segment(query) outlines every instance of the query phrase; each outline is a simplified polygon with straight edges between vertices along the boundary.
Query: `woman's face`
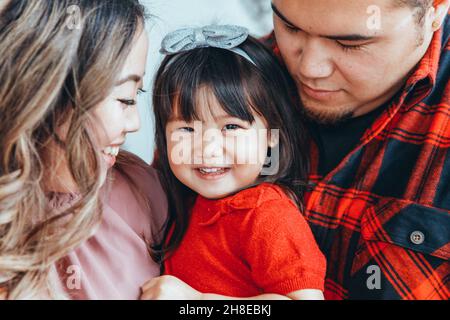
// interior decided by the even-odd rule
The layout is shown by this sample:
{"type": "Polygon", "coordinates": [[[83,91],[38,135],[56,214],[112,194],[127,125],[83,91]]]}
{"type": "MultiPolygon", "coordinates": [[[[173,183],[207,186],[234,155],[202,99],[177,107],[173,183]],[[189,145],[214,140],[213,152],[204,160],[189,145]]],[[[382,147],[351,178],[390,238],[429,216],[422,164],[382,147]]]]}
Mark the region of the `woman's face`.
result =
{"type": "Polygon", "coordinates": [[[113,167],[120,147],[125,142],[126,134],[137,131],[140,127],[140,120],[137,107],[137,95],[142,91],[143,81],[147,59],[148,43],[148,37],[146,32],[143,30],[135,41],[122,69],[119,79],[109,96],[96,106],[93,111],[95,126],[96,139],[101,149],[103,157],[108,167],[113,167]]]}
{"type": "MultiPolygon", "coordinates": [[[[94,132],[95,136],[94,139],[99,150],[102,154],[105,164],[104,168],[109,168],[114,165],[119,148],[125,141],[126,133],[137,131],[140,126],[140,121],[136,103],[136,97],[142,86],[146,63],[148,46],[148,38],[146,32],[142,31],[134,42],[131,50],[117,79],[119,79],[109,95],[92,110],[94,132]]],[[[66,192],[74,192],[77,188],[68,169],[67,163],[55,160],[61,158],[59,152],[61,151],[56,142],[52,142],[49,146],[47,151],[43,153],[43,158],[47,160],[51,169],[45,182],[46,189],[53,191],[66,192]]],[[[70,126],[70,121],[66,121],[63,125],[58,128],[56,133],[63,142],[70,126]]]]}

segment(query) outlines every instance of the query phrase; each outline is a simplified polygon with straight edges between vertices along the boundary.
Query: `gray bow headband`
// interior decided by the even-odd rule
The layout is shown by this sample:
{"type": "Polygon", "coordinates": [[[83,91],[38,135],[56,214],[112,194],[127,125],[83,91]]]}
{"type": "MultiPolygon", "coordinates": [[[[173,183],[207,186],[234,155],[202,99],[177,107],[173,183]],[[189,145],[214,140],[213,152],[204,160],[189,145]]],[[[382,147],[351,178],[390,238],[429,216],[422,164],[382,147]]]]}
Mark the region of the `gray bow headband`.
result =
{"type": "Polygon", "coordinates": [[[168,55],[173,55],[182,52],[188,51],[199,48],[211,47],[225,49],[233,52],[243,57],[256,66],[253,60],[241,49],[237,47],[244,42],[248,37],[249,33],[247,29],[243,27],[231,25],[211,25],[198,28],[185,28],[170,33],[163,38],[160,53],[168,55]]]}

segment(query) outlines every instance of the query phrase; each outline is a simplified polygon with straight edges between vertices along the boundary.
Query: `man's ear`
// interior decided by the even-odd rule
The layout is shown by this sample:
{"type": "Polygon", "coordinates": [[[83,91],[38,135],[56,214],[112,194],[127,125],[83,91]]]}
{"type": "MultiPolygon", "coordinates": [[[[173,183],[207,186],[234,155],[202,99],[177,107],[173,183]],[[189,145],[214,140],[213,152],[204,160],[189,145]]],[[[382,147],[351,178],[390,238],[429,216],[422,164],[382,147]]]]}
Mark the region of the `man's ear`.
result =
{"type": "Polygon", "coordinates": [[[449,12],[450,6],[450,0],[443,0],[439,1],[435,1],[434,7],[434,13],[432,17],[432,27],[433,31],[437,31],[442,25],[449,12]]]}

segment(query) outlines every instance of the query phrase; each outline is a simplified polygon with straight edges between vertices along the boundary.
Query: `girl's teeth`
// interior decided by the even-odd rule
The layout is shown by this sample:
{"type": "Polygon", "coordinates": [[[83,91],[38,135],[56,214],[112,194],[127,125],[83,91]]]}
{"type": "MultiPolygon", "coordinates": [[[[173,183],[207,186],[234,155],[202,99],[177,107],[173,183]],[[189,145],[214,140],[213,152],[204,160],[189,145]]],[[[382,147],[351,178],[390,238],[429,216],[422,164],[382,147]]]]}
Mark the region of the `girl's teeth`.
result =
{"type": "Polygon", "coordinates": [[[208,174],[209,173],[217,173],[221,172],[220,173],[225,171],[224,168],[199,168],[199,171],[202,173],[208,174]]]}

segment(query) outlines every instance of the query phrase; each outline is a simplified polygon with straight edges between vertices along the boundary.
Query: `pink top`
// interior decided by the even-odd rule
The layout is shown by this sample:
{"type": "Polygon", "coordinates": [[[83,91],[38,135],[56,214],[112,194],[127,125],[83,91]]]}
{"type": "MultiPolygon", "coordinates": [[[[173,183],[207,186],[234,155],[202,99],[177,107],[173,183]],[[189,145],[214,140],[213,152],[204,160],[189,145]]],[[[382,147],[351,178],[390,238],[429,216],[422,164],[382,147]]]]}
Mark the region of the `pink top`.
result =
{"type": "MultiPolygon", "coordinates": [[[[58,269],[63,285],[73,299],[138,299],[140,295],[140,287],[147,281],[161,274],[159,265],[153,261],[149,254],[146,240],[151,241],[153,233],[157,233],[165,220],[167,212],[167,201],[155,170],[148,166],[144,168],[132,165],[125,167],[126,172],[130,175],[138,188],[151,199],[150,208],[144,208],[140,206],[126,178],[115,169],[112,170],[114,179],[108,195],[103,195],[103,213],[102,222],[93,236],[69,254],[58,265],[58,269]]],[[[54,193],[50,199],[50,203],[53,208],[68,206],[77,199],[76,195],[54,193]]]]}

